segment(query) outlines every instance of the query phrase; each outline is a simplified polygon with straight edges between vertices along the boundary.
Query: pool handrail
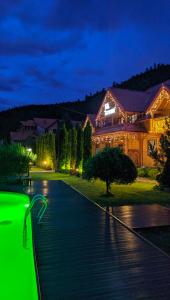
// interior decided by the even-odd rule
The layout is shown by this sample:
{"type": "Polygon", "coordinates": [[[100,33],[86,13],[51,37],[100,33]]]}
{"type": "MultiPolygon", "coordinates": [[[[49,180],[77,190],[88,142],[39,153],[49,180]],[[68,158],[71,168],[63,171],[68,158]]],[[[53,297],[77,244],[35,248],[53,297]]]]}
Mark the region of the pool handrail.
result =
{"type": "Polygon", "coordinates": [[[42,202],[42,206],[39,211],[36,217],[38,218],[38,222],[39,224],[47,208],[47,200],[45,196],[41,194],[37,194],[32,198],[31,202],[28,206],[25,212],[24,220],[23,237],[23,247],[26,248],[27,244],[27,218],[33,207],[37,201],[41,201],[42,202]]]}

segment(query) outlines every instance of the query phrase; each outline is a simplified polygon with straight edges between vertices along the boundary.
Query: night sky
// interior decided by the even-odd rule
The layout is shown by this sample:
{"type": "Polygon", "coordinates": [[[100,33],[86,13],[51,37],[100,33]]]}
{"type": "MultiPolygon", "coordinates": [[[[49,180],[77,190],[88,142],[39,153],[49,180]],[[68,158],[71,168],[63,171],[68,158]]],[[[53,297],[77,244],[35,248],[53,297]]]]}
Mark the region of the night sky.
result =
{"type": "Polygon", "coordinates": [[[170,0],[164,0],[103,0],[0,0],[0,110],[19,105],[52,103],[71,100],[83,99],[86,94],[111,86],[113,81],[120,82],[156,63],[170,63],[170,0]]]}

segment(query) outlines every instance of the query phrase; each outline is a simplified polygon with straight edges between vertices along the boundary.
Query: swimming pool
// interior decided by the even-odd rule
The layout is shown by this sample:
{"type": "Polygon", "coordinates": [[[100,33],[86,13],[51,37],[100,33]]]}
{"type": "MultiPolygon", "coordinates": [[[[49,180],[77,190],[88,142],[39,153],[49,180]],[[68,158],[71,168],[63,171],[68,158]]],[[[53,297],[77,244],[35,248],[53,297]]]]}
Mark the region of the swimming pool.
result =
{"type": "Polygon", "coordinates": [[[24,220],[25,212],[30,203],[28,195],[6,192],[0,192],[0,299],[7,300],[15,299],[20,300],[38,300],[38,293],[33,249],[31,216],[29,215],[27,219],[27,224],[26,239],[24,242],[24,220]]]}

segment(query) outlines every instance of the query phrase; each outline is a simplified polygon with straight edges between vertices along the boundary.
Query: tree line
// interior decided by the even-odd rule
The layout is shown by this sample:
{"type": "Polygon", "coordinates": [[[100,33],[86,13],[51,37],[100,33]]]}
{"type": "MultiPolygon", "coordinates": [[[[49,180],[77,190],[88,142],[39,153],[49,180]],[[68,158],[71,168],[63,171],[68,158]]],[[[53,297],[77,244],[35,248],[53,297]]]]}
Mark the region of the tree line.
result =
{"type": "Polygon", "coordinates": [[[37,138],[36,143],[37,166],[49,169],[54,169],[60,172],[69,172],[74,174],[77,173],[81,174],[84,167],[85,162],[92,156],[92,142],[91,138],[92,132],[91,126],[88,121],[84,129],[80,124],[75,127],[68,126],[67,124],[63,123],[58,130],[56,134],[52,133],[47,133],[37,138]]]}

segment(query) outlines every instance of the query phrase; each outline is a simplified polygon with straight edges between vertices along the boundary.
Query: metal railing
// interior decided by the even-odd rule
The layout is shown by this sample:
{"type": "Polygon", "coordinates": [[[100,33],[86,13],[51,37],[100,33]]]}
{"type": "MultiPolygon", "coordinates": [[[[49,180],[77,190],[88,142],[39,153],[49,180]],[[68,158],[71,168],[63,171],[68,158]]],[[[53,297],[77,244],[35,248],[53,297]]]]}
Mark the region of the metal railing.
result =
{"type": "Polygon", "coordinates": [[[27,246],[27,219],[31,211],[35,204],[36,203],[39,201],[41,202],[42,206],[38,212],[38,214],[36,216],[37,220],[38,219],[37,223],[40,223],[47,208],[47,200],[45,196],[41,194],[37,194],[32,198],[31,202],[28,206],[25,212],[24,220],[23,235],[23,247],[26,248],[27,246]]]}

